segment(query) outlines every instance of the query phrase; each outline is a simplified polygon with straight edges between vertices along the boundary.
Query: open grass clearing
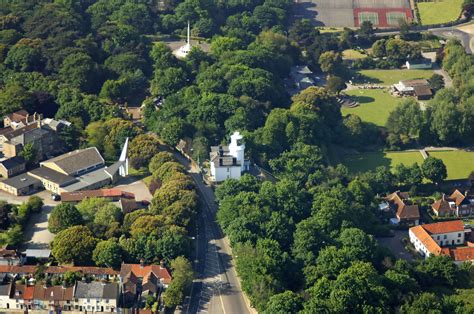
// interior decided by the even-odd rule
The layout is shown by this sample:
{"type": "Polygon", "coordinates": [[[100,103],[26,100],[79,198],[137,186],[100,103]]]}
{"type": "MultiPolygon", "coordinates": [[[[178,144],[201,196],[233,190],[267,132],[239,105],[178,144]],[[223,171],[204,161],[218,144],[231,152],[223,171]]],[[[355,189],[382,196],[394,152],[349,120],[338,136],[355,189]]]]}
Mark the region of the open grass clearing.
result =
{"type": "Polygon", "coordinates": [[[421,79],[428,79],[434,74],[433,70],[414,70],[402,69],[384,70],[376,69],[374,70],[363,70],[359,71],[362,77],[361,79],[356,81],[356,83],[369,83],[385,85],[391,85],[397,83],[402,80],[421,79]]]}
{"type": "Polygon", "coordinates": [[[424,2],[418,2],[417,4],[420,15],[422,25],[428,25],[445,23],[457,20],[461,12],[462,8],[463,0],[436,0],[438,1],[424,2]]]}
{"type": "Polygon", "coordinates": [[[388,168],[393,170],[395,166],[399,164],[403,164],[409,166],[416,162],[421,165],[423,161],[421,154],[417,151],[403,152],[385,152],[382,151],[378,152],[363,153],[352,155],[348,155],[343,158],[343,164],[347,166],[349,170],[353,173],[357,173],[364,172],[371,170],[376,170],[374,169],[380,166],[384,166],[388,168]]]}
{"type": "Polygon", "coordinates": [[[367,90],[357,89],[348,91],[345,93],[352,97],[355,101],[359,102],[360,106],[353,108],[349,108],[343,107],[341,111],[344,116],[346,115],[353,114],[359,116],[363,121],[373,123],[378,126],[385,126],[390,113],[390,112],[394,110],[403,99],[392,96],[386,90],[367,90]]]}
{"type": "Polygon", "coordinates": [[[343,59],[355,60],[358,59],[363,59],[367,57],[367,54],[364,54],[357,50],[353,49],[347,49],[343,51],[342,55],[343,59]]]}
{"type": "Polygon", "coordinates": [[[429,155],[437,158],[442,159],[447,168],[448,172],[448,180],[460,179],[464,179],[468,177],[474,170],[474,152],[469,152],[461,150],[456,151],[434,151],[428,152],[429,155]]]}

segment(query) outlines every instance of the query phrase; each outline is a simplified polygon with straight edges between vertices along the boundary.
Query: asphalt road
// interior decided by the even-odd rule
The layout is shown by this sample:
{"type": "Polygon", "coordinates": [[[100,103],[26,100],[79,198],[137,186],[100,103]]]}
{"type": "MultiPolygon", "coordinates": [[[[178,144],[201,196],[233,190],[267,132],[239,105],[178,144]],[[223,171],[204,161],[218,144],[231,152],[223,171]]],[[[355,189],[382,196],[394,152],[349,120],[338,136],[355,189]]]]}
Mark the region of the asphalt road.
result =
{"type": "Polygon", "coordinates": [[[197,275],[192,288],[191,295],[187,297],[181,310],[177,311],[179,313],[197,313],[236,314],[257,313],[250,308],[240,286],[240,282],[237,276],[235,268],[232,262],[231,250],[215,219],[215,215],[218,208],[215,202],[215,197],[212,188],[205,184],[199,171],[194,167],[183,157],[176,154],[179,162],[186,166],[196,185],[197,189],[201,196],[203,207],[199,216],[197,227],[196,248],[194,264],[194,268],[197,275]]]}

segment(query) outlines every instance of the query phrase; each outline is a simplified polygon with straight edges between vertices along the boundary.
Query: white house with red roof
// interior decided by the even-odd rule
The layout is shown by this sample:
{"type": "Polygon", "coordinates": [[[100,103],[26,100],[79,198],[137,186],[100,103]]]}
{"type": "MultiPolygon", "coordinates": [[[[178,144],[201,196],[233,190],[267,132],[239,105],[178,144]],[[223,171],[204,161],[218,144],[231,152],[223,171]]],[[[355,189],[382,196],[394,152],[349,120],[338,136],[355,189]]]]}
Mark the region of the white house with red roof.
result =
{"type": "Polygon", "coordinates": [[[465,242],[467,238],[466,234],[470,234],[471,230],[465,227],[463,222],[460,220],[454,220],[421,225],[416,226],[409,229],[409,235],[410,241],[414,246],[417,252],[426,258],[432,255],[438,256],[441,255],[447,255],[452,257],[456,263],[460,263],[474,260],[474,248],[467,246],[465,242]]]}

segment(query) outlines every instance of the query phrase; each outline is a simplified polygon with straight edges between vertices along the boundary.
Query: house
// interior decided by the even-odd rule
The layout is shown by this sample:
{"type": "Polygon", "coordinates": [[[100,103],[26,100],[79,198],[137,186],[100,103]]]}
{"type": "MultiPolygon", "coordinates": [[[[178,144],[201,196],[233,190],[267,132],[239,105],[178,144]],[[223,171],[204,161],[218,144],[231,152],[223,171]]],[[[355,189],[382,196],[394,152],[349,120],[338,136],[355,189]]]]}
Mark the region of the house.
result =
{"type": "Polygon", "coordinates": [[[61,201],[64,202],[75,202],[73,203],[79,202],[87,198],[106,198],[112,201],[119,201],[123,199],[135,200],[135,195],[132,193],[123,191],[119,189],[100,189],[96,190],[89,190],[70,192],[61,192],[61,201]]]}
{"type": "Polygon", "coordinates": [[[11,303],[12,283],[10,282],[7,283],[4,282],[0,283],[0,308],[3,309],[10,309],[11,307],[11,303]]]}
{"type": "Polygon", "coordinates": [[[142,264],[122,264],[120,274],[120,287],[122,298],[122,304],[127,305],[133,304],[138,300],[147,295],[159,295],[163,290],[167,288],[171,281],[171,276],[168,270],[161,265],[146,265],[142,264]]]}
{"type": "Polygon", "coordinates": [[[313,78],[313,72],[307,67],[309,66],[295,66],[290,69],[290,75],[293,80],[295,85],[296,85],[297,90],[303,90],[311,86],[315,86],[315,82],[313,78]]]}
{"type": "Polygon", "coordinates": [[[465,193],[463,193],[456,189],[449,197],[443,194],[441,199],[438,200],[432,204],[432,209],[435,215],[439,217],[447,217],[451,216],[460,217],[466,217],[474,214],[474,195],[469,195],[467,190],[465,193]]]}
{"type": "Polygon", "coordinates": [[[4,178],[9,178],[25,172],[26,170],[26,162],[24,158],[19,156],[15,156],[15,157],[10,158],[0,161],[0,175],[4,178]]]}
{"type": "Polygon", "coordinates": [[[42,120],[42,116],[34,114],[32,120],[24,123],[11,122],[12,124],[8,127],[3,129],[0,133],[0,140],[1,150],[4,156],[8,158],[14,157],[19,155],[25,145],[30,144],[37,150],[37,160],[41,160],[62,150],[61,140],[59,138],[58,133],[65,127],[70,126],[69,122],[62,120],[46,119],[42,120]]]}
{"type": "Polygon", "coordinates": [[[46,310],[53,311],[58,313],[62,311],[69,311],[73,309],[74,293],[74,287],[66,287],[61,285],[49,286],[45,286],[41,284],[37,284],[31,287],[34,288],[32,308],[36,310],[46,310]]]}
{"type": "Polygon", "coordinates": [[[409,198],[409,193],[397,191],[385,197],[385,201],[389,203],[390,208],[394,213],[396,218],[392,221],[397,224],[410,225],[418,225],[420,218],[420,214],[418,205],[412,204],[409,198]]]}
{"type": "Polygon", "coordinates": [[[25,174],[10,178],[0,183],[0,189],[15,195],[26,195],[35,192],[41,186],[52,193],[59,194],[63,192],[72,192],[76,191],[97,189],[107,185],[115,183],[119,178],[128,175],[128,137],[119,160],[107,168],[103,158],[95,147],[76,150],[48,160],[40,163],[40,167],[32,170],[25,174]]]}
{"type": "Polygon", "coordinates": [[[5,181],[0,181],[0,189],[6,192],[16,196],[28,195],[38,191],[43,186],[41,180],[38,179],[26,173],[4,180],[5,181]]]}
{"type": "Polygon", "coordinates": [[[117,283],[106,283],[95,281],[89,283],[83,282],[77,282],[74,291],[74,310],[85,312],[109,312],[113,313],[117,312],[119,297],[119,287],[117,283]]]}
{"type": "Polygon", "coordinates": [[[23,260],[19,253],[15,250],[9,250],[4,247],[0,249],[0,265],[21,265],[23,261],[23,260]]]}
{"type": "Polygon", "coordinates": [[[417,99],[421,100],[425,100],[430,99],[433,95],[430,85],[428,81],[424,79],[417,79],[413,80],[409,80],[399,81],[399,83],[393,85],[394,90],[398,93],[403,96],[413,96],[417,97],[417,99]]]}
{"type": "Polygon", "coordinates": [[[26,249],[24,253],[26,259],[29,260],[37,260],[48,261],[51,256],[51,250],[47,249],[26,249]]]}
{"type": "Polygon", "coordinates": [[[242,171],[249,170],[249,163],[244,159],[245,145],[243,142],[243,136],[238,132],[234,132],[231,138],[231,143],[227,146],[215,146],[211,147],[210,158],[210,162],[211,180],[215,182],[221,182],[227,179],[240,179],[242,171]]]}
{"type": "Polygon", "coordinates": [[[455,220],[453,221],[447,221],[421,225],[413,227],[409,229],[409,237],[411,242],[419,253],[426,258],[432,255],[438,256],[442,254],[442,246],[459,246],[464,244],[466,237],[466,233],[470,233],[471,229],[466,229],[463,222],[460,220],[455,220]]]}
{"type": "Polygon", "coordinates": [[[19,110],[19,111],[6,115],[3,120],[4,124],[4,128],[8,128],[9,127],[13,129],[21,128],[37,120],[42,118],[42,116],[36,112],[32,115],[31,115],[25,110],[19,110]]]}
{"type": "Polygon", "coordinates": [[[433,65],[432,60],[425,58],[421,57],[423,58],[419,58],[411,60],[407,60],[405,64],[407,68],[407,69],[411,70],[420,69],[428,69],[426,70],[432,69],[433,65]]]}

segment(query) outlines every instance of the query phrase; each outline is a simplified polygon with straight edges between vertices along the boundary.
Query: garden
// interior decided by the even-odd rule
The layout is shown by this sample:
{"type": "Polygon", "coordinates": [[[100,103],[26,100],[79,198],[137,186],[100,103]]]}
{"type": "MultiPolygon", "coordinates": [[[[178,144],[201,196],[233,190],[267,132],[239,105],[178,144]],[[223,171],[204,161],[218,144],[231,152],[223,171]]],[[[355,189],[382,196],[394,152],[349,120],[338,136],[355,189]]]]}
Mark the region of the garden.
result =
{"type": "Polygon", "coordinates": [[[448,172],[448,180],[460,179],[464,179],[468,177],[474,170],[474,152],[470,152],[461,150],[454,151],[434,151],[428,152],[429,155],[436,158],[442,159],[447,168],[448,172]]]}
{"type": "Polygon", "coordinates": [[[399,164],[404,164],[405,166],[409,166],[417,162],[420,166],[423,162],[423,159],[419,151],[399,152],[385,152],[381,151],[379,152],[360,153],[353,155],[348,155],[343,158],[343,164],[353,173],[358,173],[373,170],[377,167],[382,166],[392,169],[399,164]]]}

